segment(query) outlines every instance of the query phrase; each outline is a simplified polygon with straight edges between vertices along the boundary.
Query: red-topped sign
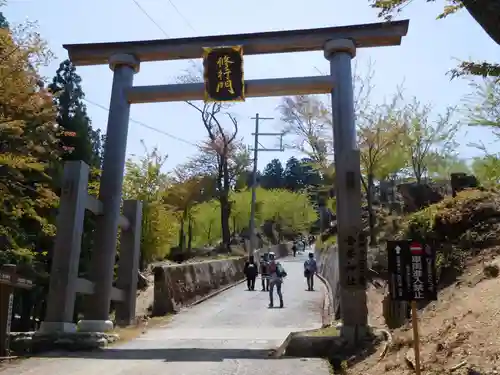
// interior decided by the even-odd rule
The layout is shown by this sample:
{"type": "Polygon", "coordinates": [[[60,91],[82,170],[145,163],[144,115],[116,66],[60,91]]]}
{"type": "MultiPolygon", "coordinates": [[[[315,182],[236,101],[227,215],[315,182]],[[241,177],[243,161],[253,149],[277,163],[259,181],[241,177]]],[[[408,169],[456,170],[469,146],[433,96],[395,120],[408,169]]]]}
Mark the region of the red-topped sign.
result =
{"type": "Polygon", "coordinates": [[[435,262],[436,252],[429,244],[419,242],[412,240],[387,241],[388,259],[389,283],[390,294],[392,299],[402,301],[433,300],[437,300],[437,279],[435,262]]]}
{"type": "Polygon", "coordinates": [[[412,242],[410,245],[410,251],[412,255],[421,255],[423,252],[423,248],[421,244],[417,242],[412,242]]]}

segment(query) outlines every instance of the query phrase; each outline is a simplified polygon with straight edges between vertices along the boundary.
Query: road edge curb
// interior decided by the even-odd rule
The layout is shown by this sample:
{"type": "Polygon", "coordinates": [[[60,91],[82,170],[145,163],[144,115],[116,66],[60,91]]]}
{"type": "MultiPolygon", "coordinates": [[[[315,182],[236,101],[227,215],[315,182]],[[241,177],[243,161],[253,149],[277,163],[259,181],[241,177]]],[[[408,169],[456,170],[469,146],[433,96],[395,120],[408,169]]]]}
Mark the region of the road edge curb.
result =
{"type": "Polygon", "coordinates": [[[188,309],[216,296],[221,293],[238,285],[243,283],[246,279],[247,278],[244,278],[240,280],[227,285],[209,294],[204,296],[188,305],[184,306],[184,309],[188,309]]]}
{"type": "Polygon", "coordinates": [[[333,295],[331,287],[328,282],[326,278],[318,273],[315,274],[321,282],[325,285],[326,290],[323,297],[323,304],[321,313],[322,325],[323,328],[331,325],[334,322],[332,309],[333,303],[333,295]]]}
{"type": "MultiPolygon", "coordinates": [[[[330,285],[324,277],[318,273],[315,274],[321,282],[325,285],[326,290],[323,294],[323,298],[321,316],[322,326],[318,328],[324,328],[331,325],[333,322],[332,318],[333,314],[331,312],[330,306],[332,298],[331,289],[330,285]],[[327,321],[327,323],[324,322],[327,321]]],[[[313,332],[318,329],[310,329],[310,330],[290,332],[286,338],[278,348],[274,350],[270,357],[276,359],[283,357],[285,351],[289,344],[292,339],[297,335],[301,333],[313,332]]]]}

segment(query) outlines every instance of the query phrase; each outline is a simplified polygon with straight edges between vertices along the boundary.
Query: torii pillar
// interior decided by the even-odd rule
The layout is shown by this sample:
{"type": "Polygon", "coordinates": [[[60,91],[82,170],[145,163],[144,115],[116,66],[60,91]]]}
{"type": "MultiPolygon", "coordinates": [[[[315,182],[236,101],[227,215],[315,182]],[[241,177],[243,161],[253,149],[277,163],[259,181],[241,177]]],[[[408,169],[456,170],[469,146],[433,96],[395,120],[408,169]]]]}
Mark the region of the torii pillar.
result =
{"type": "Polygon", "coordinates": [[[139,71],[139,60],[131,54],[114,54],[109,59],[109,67],[114,72],[103,162],[99,193],[99,199],[103,205],[103,214],[96,218],[96,230],[94,238],[94,246],[91,260],[90,279],[94,284],[94,292],[88,299],[84,315],[84,319],[77,323],[80,331],[97,332],[105,332],[113,329],[113,324],[109,318],[109,314],[113,281],[122,194],[130,111],[131,104],[127,97],[127,90],[132,88],[134,75],[139,71]]]}
{"type": "Polygon", "coordinates": [[[336,179],[335,184],[337,205],[338,254],[340,287],[340,305],[342,321],[342,335],[350,343],[355,344],[367,336],[368,330],[368,315],[366,289],[367,255],[366,242],[362,233],[361,206],[360,157],[357,145],[353,95],[353,82],[351,64],[351,59],[355,57],[356,51],[356,44],[350,39],[328,40],[324,46],[324,54],[330,63],[330,74],[335,86],[331,91],[336,179]]]}

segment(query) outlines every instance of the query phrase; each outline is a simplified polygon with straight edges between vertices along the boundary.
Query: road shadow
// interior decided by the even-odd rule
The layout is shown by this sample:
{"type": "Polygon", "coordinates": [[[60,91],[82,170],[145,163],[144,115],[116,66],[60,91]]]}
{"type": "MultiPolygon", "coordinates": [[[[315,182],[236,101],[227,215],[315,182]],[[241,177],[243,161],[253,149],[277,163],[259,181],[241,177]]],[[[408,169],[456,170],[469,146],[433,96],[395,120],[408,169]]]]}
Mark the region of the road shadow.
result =
{"type": "Polygon", "coordinates": [[[106,349],[84,352],[54,352],[37,355],[38,358],[68,358],[114,360],[163,360],[166,362],[221,362],[228,359],[270,359],[270,349],[215,349],[193,348],[166,348],[144,349],[132,349],[106,348],[106,349]]]}

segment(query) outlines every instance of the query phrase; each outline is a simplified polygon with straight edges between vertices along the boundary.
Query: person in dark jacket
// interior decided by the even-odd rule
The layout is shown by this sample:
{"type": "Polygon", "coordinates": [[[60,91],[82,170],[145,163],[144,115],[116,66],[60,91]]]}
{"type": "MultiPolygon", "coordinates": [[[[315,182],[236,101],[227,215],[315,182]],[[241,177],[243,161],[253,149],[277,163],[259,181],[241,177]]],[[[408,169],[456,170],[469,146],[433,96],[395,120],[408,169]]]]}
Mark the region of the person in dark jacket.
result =
{"type": "Polygon", "coordinates": [[[305,277],[307,281],[308,291],[313,291],[314,289],[314,277],[317,273],[317,263],[315,259],[314,258],[314,253],[310,252],[308,258],[304,263],[304,277],[305,277]]]}
{"type": "Polygon", "coordinates": [[[297,249],[298,251],[297,241],[294,241],[293,244],[292,248],[293,256],[296,257],[297,249]]]}
{"type": "Polygon", "coordinates": [[[261,256],[260,265],[260,270],[262,287],[262,291],[269,291],[269,266],[267,260],[266,260],[264,255],[261,256]]]}
{"type": "Polygon", "coordinates": [[[244,273],[246,277],[247,282],[248,290],[252,291],[255,290],[255,281],[258,274],[258,266],[254,259],[254,256],[249,256],[249,258],[246,262],[244,268],[244,273]]]}

